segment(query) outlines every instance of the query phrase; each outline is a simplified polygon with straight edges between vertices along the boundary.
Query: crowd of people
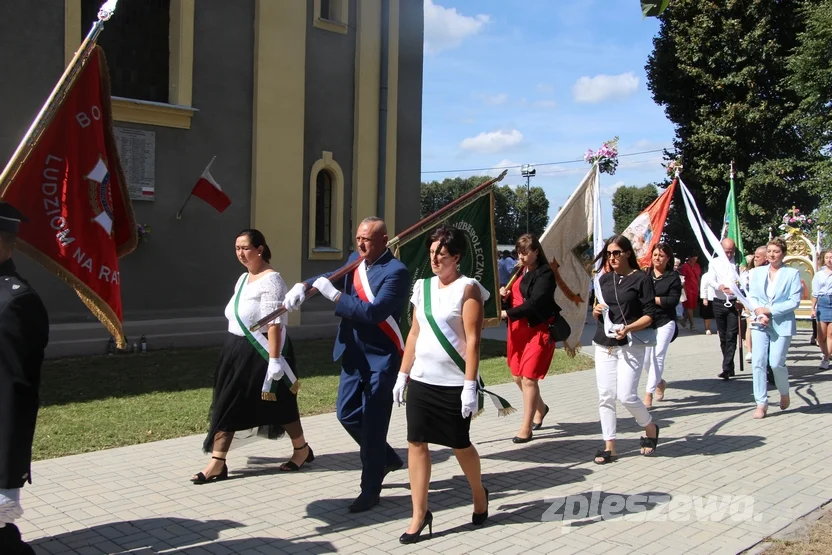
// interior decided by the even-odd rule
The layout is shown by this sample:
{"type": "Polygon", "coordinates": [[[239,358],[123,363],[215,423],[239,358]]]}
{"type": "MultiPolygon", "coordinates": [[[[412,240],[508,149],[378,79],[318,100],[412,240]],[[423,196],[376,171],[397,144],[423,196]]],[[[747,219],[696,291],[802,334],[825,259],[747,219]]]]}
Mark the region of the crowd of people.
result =
{"type": "MultiPolygon", "coordinates": [[[[215,370],[209,429],[202,447],[210,462],[190,479],[200,485],[226,480],[230,474],[226,457],[236,432],[251,430],[270,440],[288,433],[293,449],[280,471],[298,471],[316,459],[303,431],[296,398],[300,373],[282,314],[298,310],[312,288],[331,302],[339,323],[332,359],[341,363],[336,415],[345,430],[358,444],[362,469],[359,495],[349,504],[349,512],[365,512],[379,504],[383,479],[405,465],[386,439],[394,404],[406,406],[409,480],[412,500],[412,520],[398,540],[406,545],[432,535],[433,517],[429,504],[431,468],[430,443],[451,448],[470,486],[473,525],[483,525],[489,518],[489,491],[482,478],[479,453],[470,438],[471,419],[482,410],[484,391],[478,371],[484,312],[490,291],[458,268],[467,246],[463,232],[451,226],[439,225],[426,239],[433,276],[411,283],[408,269],[387,249],[388,237],[385,221],[371,216],[360,223],[356,235],[356,250],[343,268],[288,287],[273,265],[266,239],[257,229],[242,230],[235,239],[235,255],[245,270],[237,280],[225,310],[229,330],[215,370]],[[408,299],[413,308],[412,327],[404,338],[398,324],[408,299]]],[[[617,402],[621,403],[642,429],[641,455],[655,455],[661,429],[649,411],[668,389],[665,360],[680,325],[695,330],[693,309],[711,307],[700,316],[715,320],[723,356],[721,379],[733,378],[736,343],[744,332],[753,368],[754,418],[765,418],[768,408],[768,370],[778,391],[781,410],[790,406],[786,355],[796,329],[795,314],[803,290],[798,271],[783,265],[788,247],[779,237],[756,250],[748,272],[739,270],[734,242],[726,238],[721,246],[734,271],[720,272],[716,263],[703,276],[693,255],[680,265],[668,243],[653,246],[650,267],[640,268],[629,238],[618,234],[607,240],[595,263],[605,270],[597,281],[591,311],[598,324],[593,339],[600,425],[604,444],[591,460],[600,465],[616,461],[617,402]],[[647,386],[642,398],[637,389],[642,372],[647,372],[647,386]],[[736,296],[740,290],[750,303],[743,307],[736,296]]],[[[33,554],[12,522],[20,517],[19,490],[30,479],[31,447],[36,415],[40,367],[48,337],[48,319],[38,296],[16,272],[11,259],[18,224],[25,218],[10,205],[0,202],[0,350],[15,363],[1,365],[14,373],[0,382],[0,552],[33,554]]],[[[531,442],[550,410],[540,393],[539,381],[545,378],[555,353],[554,325],[561,311],[555,300],[556,278],[537,236],[525,234],[517,240],[515,257],[506,252],[499,264],[502,318],[507,321],[506,366],[522,394],[522,416],[514,444],[531,442]]],[[[826,368],[832,348],[832,251],[826,251],[812,286],[812,316],[818,323],[817,343],[822,353],[821,368],[826,368]]]]}

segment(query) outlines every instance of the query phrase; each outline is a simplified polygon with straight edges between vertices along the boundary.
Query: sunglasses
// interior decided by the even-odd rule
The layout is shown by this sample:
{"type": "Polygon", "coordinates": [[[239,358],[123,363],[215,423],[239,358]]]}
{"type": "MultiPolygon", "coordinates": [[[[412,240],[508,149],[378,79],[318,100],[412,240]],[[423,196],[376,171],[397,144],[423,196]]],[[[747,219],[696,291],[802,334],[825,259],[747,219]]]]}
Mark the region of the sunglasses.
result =
{"type": "Polygon", "coordinates": [[[616,250],[612,251],[607,251],[607,253],[610,257],[618,259],[625,251],[619,250],[616,250]]]}

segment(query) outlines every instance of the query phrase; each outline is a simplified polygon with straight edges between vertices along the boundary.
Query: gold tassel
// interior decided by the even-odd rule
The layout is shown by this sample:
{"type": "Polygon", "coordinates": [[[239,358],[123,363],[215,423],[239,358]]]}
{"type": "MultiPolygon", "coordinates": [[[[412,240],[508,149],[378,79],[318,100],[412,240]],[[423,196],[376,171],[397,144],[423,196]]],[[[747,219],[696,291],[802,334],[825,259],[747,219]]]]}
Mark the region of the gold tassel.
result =
{"type": "Polygon", "coordinates": [[[277,401],[277,397],[275,393],[269,392],[262,392],[261,396],[262,400],[267,401],[277,401]]]}
{"type": "Polygon", "coordinates": [[[291,392],[295,395],[297,395],[297,393],[300,387],[300,381],[298,380],[297,379],[290,389],[291,392]]]}
{"type": "Polygon", "coordinates": [[[517,411],[515,408],[510,406],[511,407],[498,409],[498,417],[507,416],[517,411]]]}
{"type": "Polygon", "coordinates": [[[483,407],[482,409],[480,409],[475,413],[471,416],[472,421],[479,416],[485,412],[483,407]]]}

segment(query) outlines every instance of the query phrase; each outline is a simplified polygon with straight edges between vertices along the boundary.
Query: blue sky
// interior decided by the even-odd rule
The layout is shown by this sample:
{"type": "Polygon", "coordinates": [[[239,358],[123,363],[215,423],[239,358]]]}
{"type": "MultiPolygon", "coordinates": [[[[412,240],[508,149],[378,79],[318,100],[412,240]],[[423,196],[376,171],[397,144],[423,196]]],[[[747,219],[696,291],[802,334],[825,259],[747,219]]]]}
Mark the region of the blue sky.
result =
{"type": "MultiPolygon", "coordinates": [[[[581,159],[587,149],[596,149],[618,134],[620,155],[671,147],[674,128],[651,98],[644,69],[659,22],[653,18],[643,19],[637,0],[566,2],[562,0],[425,0],[425,43],[423,103],[422,171],[486,168],[524,164],[539,164],[581,159]]],[[[664,179],[661,152],[623,157],[615,175],[601,174],[604,232],[612,231],[610,196],[619,185],[640,185],[664,179]]],[[[590,168],[585,162],[538,166],[531,185],[543,188],[549,201],[551,219],[590,168]]],[[[454,171],[447,173],[422,173],[422,181],[487,173],[454,171]]],[[[511,169],[502,184],[526,184],[518,169],[511,169]]]]}

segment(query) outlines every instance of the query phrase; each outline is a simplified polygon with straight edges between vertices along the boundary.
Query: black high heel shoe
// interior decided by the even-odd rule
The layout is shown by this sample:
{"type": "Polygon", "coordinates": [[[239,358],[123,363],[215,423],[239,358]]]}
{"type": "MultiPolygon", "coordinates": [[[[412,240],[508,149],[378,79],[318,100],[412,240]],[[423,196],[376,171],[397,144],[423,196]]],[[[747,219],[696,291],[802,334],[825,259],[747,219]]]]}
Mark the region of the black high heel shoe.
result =
{"type": "Polygon", "coordinates": [[[219,460],[223,461],[223,466],[220,474],[213,476],[207,476],[202,472],[197,473],[191,480],[193,484],[202,484],[209,483],[215,481],[222,481],[228,479],[228,468],[225,462],[226,460],[225,458],[213,457],[212,455],[212,459],[219,460]]]}
{"type": "Polygon", "coordinates": [[[421,538],[421,534],[425,527],[427,526],[429,530],[429,538],[432,538],[432,528],[433,516],[430,510],[428,510],[425,515],[418,531],[412,534],[406,532],[400,536],[399,540],[401,544],[410,544],[417,543],[421,538]]]}
{"type": "Polygon", "coordinates": [[[299,467],[297,464],[290,460],[282,464],[279,468],[280,471],[288,472],[289,471],[297,471],[307,463],[310,463],[314,461],[315,457],[311,447],[309,447],[307,442],[302,447],[298,448],[294,448],[295,451],[299,451],[305,449],[303,448],[308,448],[308,454],[305,460],[304,460],[299,467]]]}
{"type": "Polygon", "coordinates": [[[479,526],[480,525],[484,524],[488,517],[488,508],[489,492],[487,488],[484,488],[485,492],[486,500],[486,510],[482,513],[472,513],[472,524],[479,526]]]}

